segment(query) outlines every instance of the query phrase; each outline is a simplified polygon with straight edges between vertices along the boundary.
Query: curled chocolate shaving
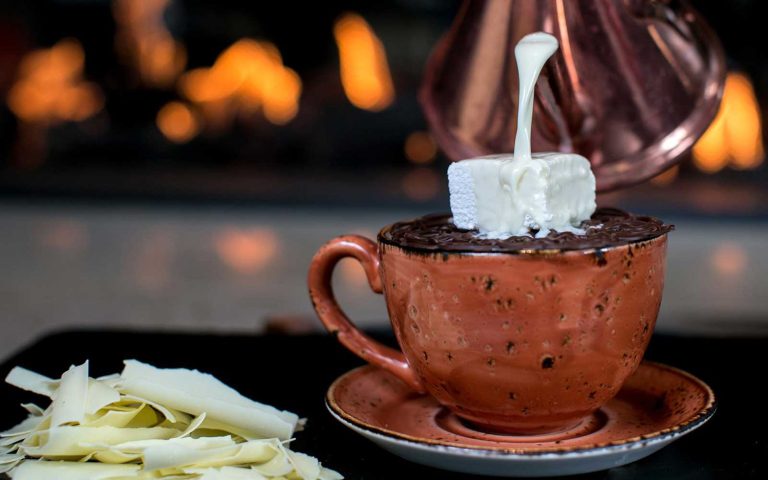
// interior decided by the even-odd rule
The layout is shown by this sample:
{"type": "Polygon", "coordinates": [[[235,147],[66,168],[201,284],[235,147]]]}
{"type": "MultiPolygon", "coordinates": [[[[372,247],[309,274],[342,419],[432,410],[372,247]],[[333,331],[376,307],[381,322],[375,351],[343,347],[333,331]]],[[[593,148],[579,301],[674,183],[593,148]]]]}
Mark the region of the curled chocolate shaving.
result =
{"type": "Polygon", "coordinates": [[[466,230],[455,227],[449,214],[434,214],[408,221],[398,222],[380,231],[379,238],[382,242],[418,250],[479,253],[484,252],[517,252],[525,250],[584,250],[605,248],[649,240],[667,233],[674,229],[674,225],[669,225],[654,217],[633,215],[618,209],[610,208],[600,208],[587,220],[582,223],[581,228],[585,230],[585,234],[580,235],[569,232],[561,232],[551,231],[547,236],[540,238],[529,236],[515,236],[504,239],[490,239],[481,237],[476,230],[466,230]]]}

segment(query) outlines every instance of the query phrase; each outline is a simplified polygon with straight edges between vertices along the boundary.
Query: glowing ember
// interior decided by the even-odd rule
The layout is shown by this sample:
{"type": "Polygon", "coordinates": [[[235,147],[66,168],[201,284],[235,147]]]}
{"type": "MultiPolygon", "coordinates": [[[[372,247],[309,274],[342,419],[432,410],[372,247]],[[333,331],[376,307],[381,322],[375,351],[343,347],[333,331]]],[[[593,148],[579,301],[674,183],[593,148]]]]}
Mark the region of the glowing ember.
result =
{"type": "Polygon", "coordinates": [[[46,122],[55,123],[63,121],[82,121],[94,115],[103,108],[103,97],[101,91],[95,84],[83,80],[83,72],[85,57],[81,44],[74,39],[64,39],[49,49],[37,50],[27,55],[20,63],[16,82],[11,89],[8,96],[8,105],[15,115],[27,122],[46,122]]]}
{"type": "Polygon", "coordinates": [[[281,69],[276,72],[271,81],[262,87],[263,94],[261,98],[263,103],[263,111],[266,118],[273,123],[279,125],[285,124],[295,117],[298,111],[298,100],[302,87],[300,78],[293,70],[287,69],[281,69]]]}
{"type": "Polygon", "coordinates": [[[184,74],[180,82],[182,93],[190,100],[197,103],[202,103],[225,99],[235,94],[240,86],[242,80],[236,76],[222,74],[218,74],[217,70],[206,68],[199,68],[190,71],[184,74]]]}
{"type": "Polygon", "coordinates": [[[757,167],[763,162],[764,153],[760,112],[753,87],[748,77],[740,73],[730,73],[727,77],[722,101],[719,112],[709,128],[694,146],[693,155],[695,165],[701,170],[708,173],[714,173],[729,165],[738,169],[749,169],[757,167]]]}
{"type": "Polygon", "coordinates": [[[177,143],[183,143],[187,142],[196,136],[201,128],[197,117],[190,107],[183,103],[179,102],[169,102],[157,113],[156,123],[159,130],[170,140],[177,143]]]}
{"type": "Polygon", "coordinates": [[[262,111],[265,117],[274,124],[282,125],[293,119],[298,112],[302,83],[297,73],[283,65],[280,53],[272,43],[247,39],[241,39],[226,50],[219,56],[212,67],[195,69],[182,75],[179,86],[182,94],[191,101],[202,105],[202,109],[207,117],[230,117],[240,112],[262,111]]]}
{"type": "Polygon", "coordinates": [[[339,51],[340,61],[341,81],[346,94],[352,104],[362,109],[374,111],[379,111],[389,106],[394,98],[394,89],[384,47],[369,25],[360,15],[349,13],[342,16],[336,23],[334,27],[334,34],[339,51]]]}
{"type": "Polygon", "coordinates": [[[235,271],[246,274],[255,272],[265,267],[275,258],[279,250],[279,239],[276,233],[268,228],[254,228],[249,230],[230,229],[218,233],[214,239],[216,251],[223,262],[235,271]]]}
{"type": "Polygon", "coordinates": [[[410,134],[405,141],[404,150],[407,159],[413,163],[418,164],[427,164],[432,162],[435,158],[437,154],[437,146],[431,135],[427,132],[422,131],[418,131],[410,134]]]}
{"type": "Polygon", "coordinates": [[[159,87],[168,87],[172,85],[186,66],[186,50],[169,32],[164,21],[164,13],[171,0],[115,0],[113,7],[114,16],[117,25],[116,44],[117,49],[138,72],[140,78],[144,84],[159,87]]]}

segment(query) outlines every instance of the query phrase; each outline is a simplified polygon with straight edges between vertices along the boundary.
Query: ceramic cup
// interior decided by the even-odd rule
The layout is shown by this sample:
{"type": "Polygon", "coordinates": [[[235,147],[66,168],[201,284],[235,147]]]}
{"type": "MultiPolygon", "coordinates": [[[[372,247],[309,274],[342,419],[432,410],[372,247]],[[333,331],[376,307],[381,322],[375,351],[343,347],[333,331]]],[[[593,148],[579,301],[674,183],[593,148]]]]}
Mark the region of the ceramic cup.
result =
{"type": "Polygon", "coordinates": [[[427,393],[458,416],[483,429],[514,434],[539,434],[572,428],[616,395],[626,378],[638,367],[653,331],[662,296],[667,241],[666,234],[647,240],[603,249],[527,251],[496,253],[467,253],[448,251],[422,251],[383,240],[380,232],[378,244],[361,236],[352,235],[337,237],[318,249],[309,271],[309,291],[315,310],[324,325],[343,345],[368,362],[389,371],[417,392],[427,393]],[[353,257],[362,264],[373,292],[384,294],[392,326],[401,351],[383,345],[357,330],[337,304],[330,283],[335,264],[344,257],[353,257]]]}

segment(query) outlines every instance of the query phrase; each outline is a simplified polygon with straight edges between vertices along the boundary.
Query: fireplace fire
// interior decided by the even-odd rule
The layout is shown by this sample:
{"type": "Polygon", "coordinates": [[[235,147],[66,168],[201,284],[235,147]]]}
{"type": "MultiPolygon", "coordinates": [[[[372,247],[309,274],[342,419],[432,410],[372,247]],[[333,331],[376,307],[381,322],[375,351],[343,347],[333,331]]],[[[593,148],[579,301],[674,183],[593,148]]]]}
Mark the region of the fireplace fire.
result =
{"type": "MultiPolygon", "coordinates": [[[[0,88],[7,107],[0,112],[0,194],[102,195],[137,198],[204,199],[348,203],[348,196],[373,196],[375,204],[443,204],[447,193],[442,176],[447,163],[425,121],[416,98],[427,57],[456,14],[461,1],[435,2],[404,1],[384,9],[369,4],[351,12],[349,2],[335,1],[309,6],[300,14],[287,1],[261,5],[232,0],[201,2],[176,0],[115,0],[45,4],[43,17],[13,6],[0,7],[0,41],[5,47],[0,58],[0,88]]],[[[763,122],[766,59],[738,35],[749,30],[751,2],[722,8],[697,0],[696,5],[723,39],[730,68],[719,113],[684,161],[632,191],[613,193],[611,198],[639,199],[698,211],[716,204],[733,212],[754,211],[766,204],[760,184],[766,180],[763,122]],[[681,189],[691,189],[690,195],[673,194],[681,189]]]]}

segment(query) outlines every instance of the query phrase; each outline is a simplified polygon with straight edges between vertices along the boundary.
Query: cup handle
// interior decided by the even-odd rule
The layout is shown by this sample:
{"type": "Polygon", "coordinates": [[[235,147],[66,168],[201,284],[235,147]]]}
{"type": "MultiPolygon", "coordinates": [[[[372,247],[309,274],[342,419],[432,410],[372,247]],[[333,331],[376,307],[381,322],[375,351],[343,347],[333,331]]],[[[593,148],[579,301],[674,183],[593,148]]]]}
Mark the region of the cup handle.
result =
{"type": "Polygon", "coordinates": [[[371,288],[375,293],[382,294],[383,290],[380,272],[380,261],[376,243],[364,237],[356,235],[345,235],[331,240],[318,250],[311,263],[308,278],[310,296],[316,313],[328,331],[335,336],[349,350],[371,364],[386,370],[400,379],[417,392],[424,393],[425,389],[406,360],[402,352],[381,344],[365,334],[353,324],[337,303],[331,285],[331,280],[334,268],[341,259],[348,257],[354,258],[362,265],[371,288]]]}

